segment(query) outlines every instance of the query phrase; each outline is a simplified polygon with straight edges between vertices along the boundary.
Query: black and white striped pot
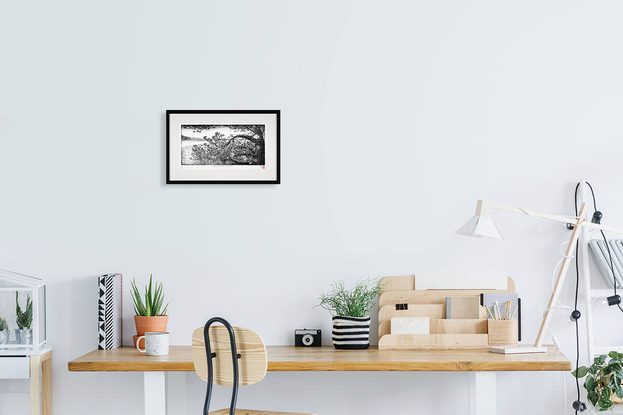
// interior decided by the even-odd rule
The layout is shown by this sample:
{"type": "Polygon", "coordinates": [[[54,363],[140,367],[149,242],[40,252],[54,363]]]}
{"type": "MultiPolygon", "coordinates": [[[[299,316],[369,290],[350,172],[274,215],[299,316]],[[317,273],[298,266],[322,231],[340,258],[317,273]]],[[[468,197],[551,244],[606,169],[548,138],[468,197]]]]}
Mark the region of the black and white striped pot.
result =
{"type": "Polygon", "coordinates": [[[332,342],[336,349],[367,349],[369,346],[370,322],[370,317],[349,317],[335,316],[333,320],[332,342]]]}

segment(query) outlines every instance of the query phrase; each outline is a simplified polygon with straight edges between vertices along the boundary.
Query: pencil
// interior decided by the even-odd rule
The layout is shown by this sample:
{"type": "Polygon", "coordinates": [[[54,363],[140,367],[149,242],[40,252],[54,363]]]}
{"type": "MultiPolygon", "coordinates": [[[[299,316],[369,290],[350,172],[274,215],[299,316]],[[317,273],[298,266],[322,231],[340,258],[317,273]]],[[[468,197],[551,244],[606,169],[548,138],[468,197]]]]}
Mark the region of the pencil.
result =
{"type": "Polygon", "coordinates": [[[494,310],[496,315],[496,319],[500,319],[499,306],[498,301],[497,300],[494,305],[494,310]]]}
{"type": "Polygon", "coordinates": [[[516,306],[511,318],[512,319],[514,318],[518,308],[518,306],[516,306]]]}
{"type": "Polygon", "coordinates": [[[490,319],[495,319],[491,312],[490,311],[487,305],[485,305],[485,307],[487,314],[492,318],[490,319]]]}

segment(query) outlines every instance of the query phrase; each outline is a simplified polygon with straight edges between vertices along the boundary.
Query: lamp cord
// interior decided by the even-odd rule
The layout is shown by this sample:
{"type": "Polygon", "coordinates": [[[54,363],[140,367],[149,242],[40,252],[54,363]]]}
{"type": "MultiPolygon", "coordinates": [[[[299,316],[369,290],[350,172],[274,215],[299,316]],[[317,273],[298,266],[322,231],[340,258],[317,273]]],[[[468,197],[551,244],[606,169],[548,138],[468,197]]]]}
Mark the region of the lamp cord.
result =
{"type": "MultiPolygon", "coordinates": [[[[578,305],[579,289],[579,259],[578,261],[579,244],[577,244],[575,250],[576,279],[575,283],[574,304],[574,310],[577,310],[578,305]]],[[[578,319],[575,319],[576,352],[576,372],[579,365],[580,353],[579,330],[579,326],[578,319]]],[[[578,200],[577,200],[580,183],[578,183],[575,190],[574,205],[576,218],[579,214],[578,207],[578,200]]],[[[575,376],[575,380],[577,395],[577,401],[580,401],[581,397],[581,393],[580,389],[579,380],[577,376],[575,376]]],[[[593,198],[593,202],[594,208],[596,211],[596,203],[594,193],[592,187],[590,187],[593,198]]],[[[579,411],[575,410],[575,415],[577,415],[579,411]]]]}
{"type": "MultiPolygon", "coordinates": [[[[603,231],[600,228],[600,232],[605,244],[608,253],[610,269],[612,273],[614,295],[617,295],[617,282],[616,280],[611,251],[606,237],[603,231]]],[[[579,266],[578,255],[579,245],[576,245],[575,266],[576,264],[576,277],[574,301],[574,310],[577,310],[578,306],[579,282],[579,266]]],[[[580,352],[579,330],[578,319],[576,319],[575,322],[576,346],[576,371],[579,366],[580,352]]],[[[576,218],[578,215],[578,190],[581,183],[577,183],[575,190],[575,196],[574,200],[575,212],[576,218]]],[[[591,192],[594,211],[597,211],[596,199],[593,187],[589,182],[586,182],[591,192]]],[[[577,394],[577,400],[579,401],[581,396],[579,382],[579,378],[575,375],[575,379],[577,394]]],[[[617,304],[619,310],[623,312],[623,309],[620,304],[617,304]]],[[[576,409],[575,414],[577,415],[578,411],[576,409]]]]}

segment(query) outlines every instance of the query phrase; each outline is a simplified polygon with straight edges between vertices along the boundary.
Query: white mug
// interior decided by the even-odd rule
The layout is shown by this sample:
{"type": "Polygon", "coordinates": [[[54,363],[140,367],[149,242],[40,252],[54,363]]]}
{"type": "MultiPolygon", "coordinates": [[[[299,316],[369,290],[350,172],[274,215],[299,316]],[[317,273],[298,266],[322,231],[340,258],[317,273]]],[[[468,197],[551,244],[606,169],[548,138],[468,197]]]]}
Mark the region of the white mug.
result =
{"type": "Polygon", "coordinates": [[[140,353],[144,353],[148,356],[161,356],[169,354],[169,332],[146,332],[144,336],[140,336],[137,340],[137,349],[140,353]],[[145,349],[141,350],[139,345],[142,338],[146,339],[145,340],[145,349]]]}

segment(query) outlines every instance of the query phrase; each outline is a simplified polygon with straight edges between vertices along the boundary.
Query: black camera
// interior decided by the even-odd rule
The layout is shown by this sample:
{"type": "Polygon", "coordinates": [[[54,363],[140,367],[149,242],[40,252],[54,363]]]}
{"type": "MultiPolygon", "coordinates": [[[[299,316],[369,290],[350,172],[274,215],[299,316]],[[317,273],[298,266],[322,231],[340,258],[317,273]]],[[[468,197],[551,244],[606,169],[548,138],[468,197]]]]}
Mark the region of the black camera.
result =
{"type": "Polygon", "coordinates": [[[295,347],[320,347],[322,342],[321,333],[321,329],[295,329],[295,347]]]}

